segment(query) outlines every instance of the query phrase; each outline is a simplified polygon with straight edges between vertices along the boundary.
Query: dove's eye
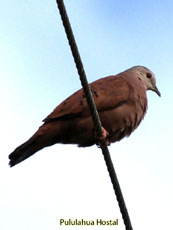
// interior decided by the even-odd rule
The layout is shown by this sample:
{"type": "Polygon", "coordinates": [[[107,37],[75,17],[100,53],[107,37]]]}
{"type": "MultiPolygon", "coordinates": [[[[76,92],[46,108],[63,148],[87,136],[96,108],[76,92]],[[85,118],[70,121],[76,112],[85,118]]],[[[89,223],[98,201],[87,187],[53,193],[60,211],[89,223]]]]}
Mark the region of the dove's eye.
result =
{"type": "Polygon", "coordinates": [[[148,73],[146,74],[147,78],[152,78],[152,74],[150,73],[148,73]]]}

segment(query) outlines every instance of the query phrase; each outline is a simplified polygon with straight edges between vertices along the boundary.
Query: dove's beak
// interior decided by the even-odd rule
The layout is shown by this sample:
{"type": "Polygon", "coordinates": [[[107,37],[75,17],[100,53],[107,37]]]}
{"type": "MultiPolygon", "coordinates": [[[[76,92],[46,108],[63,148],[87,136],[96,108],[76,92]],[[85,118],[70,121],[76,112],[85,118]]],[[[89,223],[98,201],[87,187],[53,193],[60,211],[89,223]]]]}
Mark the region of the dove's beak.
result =
{"type": "Polygon", "coordinates": [[[161,94],[157,87],[155,86],[156,87],[152,90],[156,93],[157,93],[158,96],[161,97],[161,94]]]}

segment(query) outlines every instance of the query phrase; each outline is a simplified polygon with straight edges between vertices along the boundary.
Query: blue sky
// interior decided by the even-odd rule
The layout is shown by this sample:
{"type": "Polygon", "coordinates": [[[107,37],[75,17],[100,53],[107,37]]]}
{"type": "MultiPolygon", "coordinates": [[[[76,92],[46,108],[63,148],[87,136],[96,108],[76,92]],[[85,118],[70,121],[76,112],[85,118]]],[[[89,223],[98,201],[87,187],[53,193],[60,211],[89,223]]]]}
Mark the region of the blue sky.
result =
{"type": "MultiPolygon", "coordinates": [[[[19,145],[28,139],[37,129],[41,125],[41,121],[64,99],[81,87],[57,8],[55,1],[24,1],[20,0],[12,1],[7,0],[1,3],[0,13],[1,17],[0,24],[1,31],[0,42],[0,76],[1,88],[0,92],[1,112],[1,134],[0,179],[1,186],[0,199],[0,229],[5,230],[64,229],[59,226],[59,218],[110,219],[119,218],[118,230],[124,229],[116,200],[100,149],[94,147],[82,149],[75,146],[56,145],[41,151],[12,169],[8,165],[8,155],[19,145]]],[[[156,75],[158,87],[162,94],[161,98],[152,92],[148,92],[148,111],[145,118],[138,129],[128,138],[111,145],[110,151],[129,212],[134,229],[171,229],[172,225],[173,187],[173,156],[172,143],[173,113],[172,102],[173,72],[172,74],[173,52],[172,32],[173,24],[173,4],[171,0],[145,1],[124,1],[116,0],[99,1],[83,0],[65,1],[69,16],[82,58],[89,83],[101,77],[117,73],[135,65],[143,65],[151,69],[156,75]]]]}

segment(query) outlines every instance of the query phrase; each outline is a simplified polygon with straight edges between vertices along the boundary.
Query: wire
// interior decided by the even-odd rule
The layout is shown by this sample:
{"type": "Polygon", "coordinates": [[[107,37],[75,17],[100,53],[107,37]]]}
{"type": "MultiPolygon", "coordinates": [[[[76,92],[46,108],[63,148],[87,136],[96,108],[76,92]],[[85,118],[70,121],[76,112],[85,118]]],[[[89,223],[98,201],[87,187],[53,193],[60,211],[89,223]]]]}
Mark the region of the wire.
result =
{"type": "MultiPolygon", "coordinates": [[[[87,101],[91,114],[94,124],[95,129],[98,136],[101,137],[102,135],[102,127],[98,112],[97,111],[92,94],[87,79],[82,62],[73,33],[67,13],[65,7],[63,0],[56,0],[59,10],[64,27],[72,53],[81,82],[87,101]]],[[[119,183],[113,164],[111,158],[108,148],[104,145],[104,141],[102,141],[100,145],[106,163],[107,169],[109,173],[117,199],[122,216],[126,229],[127,230],[133,230],[128,212],[119,183]]]]}

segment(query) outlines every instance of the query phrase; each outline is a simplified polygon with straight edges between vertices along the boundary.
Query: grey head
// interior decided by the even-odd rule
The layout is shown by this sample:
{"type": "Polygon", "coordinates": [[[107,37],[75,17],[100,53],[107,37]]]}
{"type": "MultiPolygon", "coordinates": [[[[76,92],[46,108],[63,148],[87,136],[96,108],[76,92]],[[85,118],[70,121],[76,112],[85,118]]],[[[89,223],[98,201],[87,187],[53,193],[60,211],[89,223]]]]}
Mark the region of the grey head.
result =
{"type": "Polygon", "coordinates": [[[133,73],[131,75],[135,77],[137,76],[142,82],[146,90],[151,90],[155,92],[158,96],[161,96],[161,94],[156,85],[156,79],[154,73],[149,69],[143,66],[135,66],[131,68],[126,71],[129,71],[133,73]]]}

